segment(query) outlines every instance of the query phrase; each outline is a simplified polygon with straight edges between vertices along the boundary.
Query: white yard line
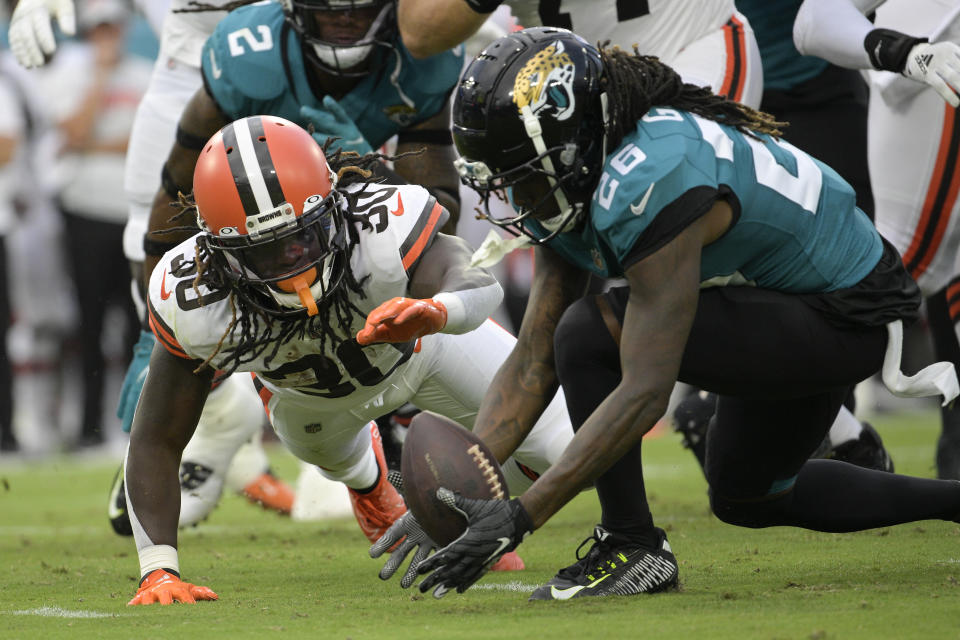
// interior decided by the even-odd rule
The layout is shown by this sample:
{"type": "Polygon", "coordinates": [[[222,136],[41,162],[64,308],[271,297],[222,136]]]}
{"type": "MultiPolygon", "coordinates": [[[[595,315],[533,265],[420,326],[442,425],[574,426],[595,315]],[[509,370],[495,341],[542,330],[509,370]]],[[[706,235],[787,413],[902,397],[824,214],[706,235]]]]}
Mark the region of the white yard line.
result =
{"type": "Polygon", "coordinates": [[[472,590],[494,590],[516,592],[531,592],[540,586],[539,584],[528,584],[517,581],[513,581],[506,583],[488,583],[478,584],[471,587],[472,590]]]}
{"type": "Polygon", "coordinates": [[[76,611],[66,610],[59,607],[41,607],[35,609],[11,611],[10,615],[28,615],[46,617],[75,618],[103,618],[118,617],[119,614],[90,611],[76,611]]]}

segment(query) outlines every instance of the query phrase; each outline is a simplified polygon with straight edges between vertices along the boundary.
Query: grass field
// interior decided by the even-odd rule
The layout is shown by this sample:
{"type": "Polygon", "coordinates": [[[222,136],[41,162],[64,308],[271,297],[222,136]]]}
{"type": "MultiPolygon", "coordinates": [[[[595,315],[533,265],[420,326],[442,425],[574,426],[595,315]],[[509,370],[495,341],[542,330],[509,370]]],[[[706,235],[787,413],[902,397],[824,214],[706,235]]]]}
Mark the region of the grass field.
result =
{"type": "MultiPolygon", "coordinates": [[[[439,601],[376,579],[380,562],[367,558],[365,541],[352,520],[300,524],[251,507],[238,497],[228,496],[206,524],[181,534],[180,553],[184,579],[213,588],[221,596],[219,602],[169,606],[126,607],[136,588],[138,567],[133,540],[114,536],[105,517],[106,494],[116,461],[59,459],[30,463],[0,461],[0,638],[214,638],[307,637],[328,639],[483,638],[911,638],[935,639],[960,637],[960,525],[932,521],[854,534],[830,535],[785,528],[754,531],[724,525],[709,514],[704,481],[691,455],[680,447],[676,434],[668,433],[644,445],[648,486],[657,522],[666,529],[680,564],[681,591],[653,596],[577,600],[563,603],[527,602],[527,593],[573,559],[574,550],[598,518],[594,494],[582,495],[519,548],[528,570],[510,574],[489,574],[465,595],[451,594],[439,601]]],[[[932,411],[875,419],[901,472],[931,477],[938,416],[932,411]]],[[[280,450],[272,452],[278,473],[294,481],[297,465],[280,450]]]]}

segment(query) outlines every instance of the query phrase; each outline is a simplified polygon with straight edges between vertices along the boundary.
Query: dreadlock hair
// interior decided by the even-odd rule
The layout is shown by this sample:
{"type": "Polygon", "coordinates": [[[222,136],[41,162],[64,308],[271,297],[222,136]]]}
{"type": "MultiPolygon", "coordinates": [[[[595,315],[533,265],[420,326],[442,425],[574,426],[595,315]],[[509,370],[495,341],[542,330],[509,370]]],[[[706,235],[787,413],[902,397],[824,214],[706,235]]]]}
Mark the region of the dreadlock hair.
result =
{"type": "MultiPolygon", "coordinates": [[[[230,323],[210,356],[196,368],[197,374],[219,354],[225,341],[229,338],[237,344],[219,368],[228,373],[268,352],[265,358],[267,362],[275,358],[282,344],[309,336],[320,340],[320,351],[325,350],[328,341],[338,344],[353,337],[337,331],[338,327],[349,327],[354,317],[364,314],[349,298],[351,293],[364,298],[363,286],[369,275],[358,281],[349,268],[352,251],[359,241],[359,232],[355,223],[364,221],[363,217],[352,214],[358,199],[369,185],[381,182],[382,178],[371,179],[377,164],[384,160],[395,160],[420,153],[416,151],[392,156],[374,153],[365,154],[339,149],[328,154],[329,147],[338,139],[330,137],[322,147],[328,163],[337,176],[336,187],[346,201],[344,226],[347,234],[346,250],[340,259],[345,261],[341,285],[318,303],[318,313],[310,317],[305,313],[282,317],[269,314],[261,304],[275,304],[257,291],[250,291],[229,276],[229,269],[219,252],[209,247],[201,238],[197,245],[193,264],[184,263],[183,268],[197,267],[193,288],[202,304],[199,288],[202,284],[212,290],[228,290],[232,316],[230,323]],[[350,193],[343,192],[343,188],[360,183],[363,187],[350,193]]],[[[182,195],[178,205],[181,209],[171,220],[191,214],[196,221],[196,204],[182,195]]],[[[190,227],[177,227],[182,232],[190,227]]]]}
{"type": "Polygon", "coordinates": [[[678,73],[655,57],[642,55],[635,44],[632,55],[617,47],[608,48],[609,41],[599,47],[604,70],[601,85],[608,94],[609,121],[608,149],[618,148],[624,137],[634,130],[639,119],[655,106],[664,106],[690,112],[711,120],[734,127],[744,133],[760,133],[778,136],[787,123],[779,122],[771,115],[715,94],[707,87],[699,87],[683,82],[678,73]]]}
{"type": "Polygon", "coordinates": [[[194,13],[216,11],[221,11],[228,12],[240,7],[259,1],[257,0],[234,0],[221,5],[216,5],[191,0],[186,3],[188,7],[172,10],[173,13],[194,13]]]}

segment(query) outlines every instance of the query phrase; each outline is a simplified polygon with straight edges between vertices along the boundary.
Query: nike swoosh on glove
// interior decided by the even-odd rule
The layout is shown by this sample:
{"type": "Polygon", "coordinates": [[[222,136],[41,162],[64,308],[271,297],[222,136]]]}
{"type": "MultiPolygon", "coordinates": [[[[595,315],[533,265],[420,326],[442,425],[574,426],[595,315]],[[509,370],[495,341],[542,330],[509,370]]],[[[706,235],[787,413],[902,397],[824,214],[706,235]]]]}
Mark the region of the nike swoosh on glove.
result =
{"type": "Polygon", "coordinates": [[[300,115],[313,126],[312,136],[322,147],[328,138],[335,137],[340,139],[331,143],[331,151],[338,147],[346,151],[351,151],[363,155],[374,151],[356,124],[336,100],[327,94],[322,101],[323,108],[319,109],[306,105],[301,106],[300,115]]]}
{"type": "Polygon", "coordinates": [[[948,103],[953,107],[960,105],[960,98],[958,94],[960,90],[960,46],[950,41],[931,43],[922,42],[914,46],[909,52],[903,72],[903,76],[928,84],[948,103]]]}
{"type": "Polygon", "coordinates": [[[163,569],[156,569],[150,573],[142,580],[141,585],[133,599],[128,602],[128,606],[137,605],[148,605],[154,603],[168,605],[177,602],[188,604],[193,604],[199,600],[218,600],[218,595],[206,586],[200,586],[184,582],[174,573],[163,569]]]}
{"type": "Polygon", "coordinates": [[[71,36],[75,34],[75,10],[72,0],[21,0],[14,9],[11,19],[8,36],[11,50],[21,65],[27,68],[40,67],[45,63],[45,55],[53,54],[57,46],[51,23],[51,15],[55,18],[60,29],[64,35],[71,36]]]}
{"type": "Polygon", "coordinates": [[[418,587],[423,594],[434,587],[433,596],[440,599],[453,587],[461,594],[480,579],[502,555],[515,549],[534,529],[532,520],[518,499],[504,500],[490,500],[465,498],[448,489],[442,487],[437,490],[437,497],[447,506],[463,515],[467,520],[468,526],[464,533],[454,541],[420,564],[418,570],[420,574],[431,573],[418,587]]]}
{"type": "Polygon", "coordinates": [[[437,547],[436,543],[429,537],[409,511],[395,522],[376,543],[371,546],[369,553],[371,558],[378,558],[387,550],[393,548],[399,541],[399,545],[394,549],[378,574],[381,580],[387,580],[391,578],[406,558],[412,549],[417,549],[405,573],[401,579],[400,586],[405,589],[410,587],[418,575],[417,570],[420,565],[437,547]]]}
{"type": "Polygon", "coordinates": [[[359,344],[366,345],[377,342],[404,343],[441,330],[447,323],[447,309],[443,304],[431,299],[416,299],[396,297],[376,307],[367,317],[364,328],[358,332],[356,339],[359,344]]]}

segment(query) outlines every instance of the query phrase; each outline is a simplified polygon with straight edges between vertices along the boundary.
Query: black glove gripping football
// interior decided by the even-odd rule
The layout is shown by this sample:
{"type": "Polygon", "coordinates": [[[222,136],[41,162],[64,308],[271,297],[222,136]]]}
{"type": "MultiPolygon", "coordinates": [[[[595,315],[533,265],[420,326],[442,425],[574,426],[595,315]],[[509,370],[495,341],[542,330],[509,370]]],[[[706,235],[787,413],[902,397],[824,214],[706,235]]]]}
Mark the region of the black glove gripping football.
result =
{"type": "Polygon", "coordinates": [[[421,527],[412,514],[408,511],[393,523],[389,529],[372,545],[369,551],[371,558],[378,558],[386,551],[403,540],[391,553],[378,575],[383,581],[391,578],[414,547],[418,548],[400,582],[401,587],[405,589],[410,587],[416,579],[418,566],[438,547],[421,527]]]}
{"type": "Polygon", "coordinates": [[[433,594],[438,599],[455,587],[458,593],[462,593],[475,583],[502,555],[515,549],[534,529],[532,520],[518,499],[504,500],[469,499],[442,487],[437,490],[437,496],[444,504],[464,515],[468,523],[467,529],[460,537],[419,565],[418,572],[422,574],[433,572],[418,587],[424,593],[435,587],[433,594]]]}

